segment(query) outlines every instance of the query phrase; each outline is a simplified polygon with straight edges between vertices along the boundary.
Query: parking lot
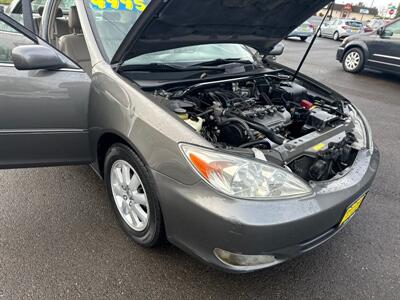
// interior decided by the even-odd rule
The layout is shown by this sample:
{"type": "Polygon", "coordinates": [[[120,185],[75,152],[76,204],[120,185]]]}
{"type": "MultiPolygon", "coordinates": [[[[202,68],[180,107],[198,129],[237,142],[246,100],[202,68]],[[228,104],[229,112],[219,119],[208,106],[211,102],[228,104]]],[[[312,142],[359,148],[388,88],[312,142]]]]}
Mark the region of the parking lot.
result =
{"type": "MultiPolygon", "coordinates": [[[[144,249],[131,242],[118,226],[102,183],[87,166],[0,171],[0,298],[8,299],[35,298],[86,298],[90,297],[105,298],[206,298],[219,299],[223,298],[314,299],[374,298],[383,299],[397,299],[400,292],[400,157],[400,77],[369,71],[356,75],[343,72],[340,63],[335,61],[336,50],[339,44],[332,40],[318,39],[304,66],[303,72],[342,93],[362,109],[372,126],[376,142],[381,151],[382,158],[380,170],[367,199],[360,212],[340,234],[327,243],[303,256],[265,271],[241,275],[226,274],[210,268],[170,245],[155,249],[144,249]]],[[[277,60],[295,68],[308,44],[295,40],[284,41],[286,47],[285,54],[277,60]]]]}

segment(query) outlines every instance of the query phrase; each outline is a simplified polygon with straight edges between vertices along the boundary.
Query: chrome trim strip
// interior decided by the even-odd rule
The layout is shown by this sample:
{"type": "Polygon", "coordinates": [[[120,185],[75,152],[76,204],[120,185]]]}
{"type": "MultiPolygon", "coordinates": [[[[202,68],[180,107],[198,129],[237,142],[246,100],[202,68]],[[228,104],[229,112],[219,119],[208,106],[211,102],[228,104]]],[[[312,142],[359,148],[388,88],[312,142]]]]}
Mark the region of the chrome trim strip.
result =
{"type": "Polygon", "coordinates": [[[14,64],[12,63],[0,63],[0,67],[14,67],[14,64]]]}
{"type": "Polygon", "coordinates": [[[388,65],[398,67],[400,67],[400,64],[396,64],[384,62],[373,60],[370,59],[367,61],[381,64],[388,65]]]}
{"type": "MultiPolygon", "coordinates": [[[[65,68],[59,68],[61,69],[51,70],[52,71],[57,71],[70,72],[75,72],[82,73],[86,72],[82,69],[65,68]]],[[[16,66],[12,63],[0,63],[0,67],[14,67],[16,66]]]]}
{"type": "Polygon", "coordinates": [[[61,68],[54,71],[59,71],[74,72],[85,73],[83,69],[79,69],[67,68],[61,68]]]}
{"type": "Polygon", "coordinates": [[[44,134],[63,133],[81,133],[88,132],[88,130],[82,129],[0,129],[0,135],[3,134],[44,134]]]}
{"type": "Polygon", "coordinates": [[[395,56],[391,56],[380,54],[374,54],[374,56],[385,58],[391,59],[400,60],[400,57],[395,56]]]}

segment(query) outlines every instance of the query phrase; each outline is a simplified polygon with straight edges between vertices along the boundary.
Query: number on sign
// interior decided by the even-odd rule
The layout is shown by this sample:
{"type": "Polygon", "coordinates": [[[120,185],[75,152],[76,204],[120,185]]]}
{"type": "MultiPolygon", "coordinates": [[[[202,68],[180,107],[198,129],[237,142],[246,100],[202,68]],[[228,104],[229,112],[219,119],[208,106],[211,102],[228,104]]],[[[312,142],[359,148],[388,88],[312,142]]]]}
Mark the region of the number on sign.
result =
{"type": "Polygon", "coordinates": [[[106,7],[106,3],[105,0],[91,0],[92,5],[94,5],[98,7],[100,9],[104,9],[106,7]]]}
{"type": "Polygon", "coordinates": [[[133,4],[132,0],[120,0],[121,3],[124,4],[126,9],[131,11],[132,9],[133,11],[133,4]]]}
{"type": "Polygon", "coordinates": [[[106,0],[109,4],[110,2],[111,7],[114,9],[118,9],[119,7],[119,0],[106,0]]]}

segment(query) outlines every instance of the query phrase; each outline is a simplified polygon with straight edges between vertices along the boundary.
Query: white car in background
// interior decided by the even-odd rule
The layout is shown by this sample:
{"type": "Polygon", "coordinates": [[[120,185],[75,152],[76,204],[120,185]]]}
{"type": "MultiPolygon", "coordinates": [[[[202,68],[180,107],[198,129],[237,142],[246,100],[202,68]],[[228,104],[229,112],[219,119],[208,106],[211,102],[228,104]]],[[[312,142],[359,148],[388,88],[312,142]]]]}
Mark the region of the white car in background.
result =
{"type": "Polygon", "coordinates": [[[303,41],[307,40],[306,39],[314,34],[314,25],[312,24],[308,21],[305,22],[288,35],[288,37],[298,37],[303,41]]]}
{"type": "Polygon", "coordinates": [[[322,24],[321,29],[318,33],[318,36],[332,38],[337,41],[343,39],[352,35],[363,33],[364,31],[362,22],[354,20],[346,19],[335,19],[337,20],[327,21],[322,24]]]}

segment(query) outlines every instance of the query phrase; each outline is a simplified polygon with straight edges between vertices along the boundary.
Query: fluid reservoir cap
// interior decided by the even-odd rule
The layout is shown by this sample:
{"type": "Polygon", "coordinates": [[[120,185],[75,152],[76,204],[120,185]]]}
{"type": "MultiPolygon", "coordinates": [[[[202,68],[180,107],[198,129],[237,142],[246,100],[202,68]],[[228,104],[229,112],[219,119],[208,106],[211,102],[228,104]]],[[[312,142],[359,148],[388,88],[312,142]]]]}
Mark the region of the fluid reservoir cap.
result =
{"type": "Polygon", "coordinates": [[[177,108],[175,109],[174,110],[174,111],[178,116],[180,119],[185,120],[189,119],[189,115],[188,115],[186,110],[182,108],[177,108]]]}
{"type": "Polygon", "coordinates": [[[304,109],[311,110],[313,108],[314,104],[309,101],[305,99],[303,99],[303,101],[302,99],[300,103],[301,107],[303,107],[304,109]]]}
{"type": "Polygon", "coordinates": [[[186,114],[187,113],[186,109],[180,108],[175,108],[174,111],[175,113],[180,114],[186,114]]]}

